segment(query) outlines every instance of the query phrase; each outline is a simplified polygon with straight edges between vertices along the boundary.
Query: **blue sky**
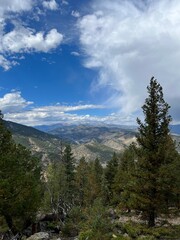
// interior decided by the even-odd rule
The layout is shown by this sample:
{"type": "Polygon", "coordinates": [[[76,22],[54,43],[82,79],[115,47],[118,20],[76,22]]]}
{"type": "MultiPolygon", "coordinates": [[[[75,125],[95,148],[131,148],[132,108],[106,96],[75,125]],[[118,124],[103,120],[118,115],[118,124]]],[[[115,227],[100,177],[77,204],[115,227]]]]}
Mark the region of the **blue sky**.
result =
{"type": "Polygon", "coordinates": [[[0,0],[0,108],[3,112],[5,119],[31,126],[44,124],[67,123],[94,123],[135,124],[136,116],[141,117],[142,113],[141,107],[146,96],[146,88],[151,77],[155,76],[163,87],[166,101],[171,105],[171,113],[175,123],[180,123],[180,107],[179,103],[180,95],[180,70],[179,66],[180,58],[180,0],[148,0],[136,1],[130,0],[124,1],[116,0],[0,0]]]}

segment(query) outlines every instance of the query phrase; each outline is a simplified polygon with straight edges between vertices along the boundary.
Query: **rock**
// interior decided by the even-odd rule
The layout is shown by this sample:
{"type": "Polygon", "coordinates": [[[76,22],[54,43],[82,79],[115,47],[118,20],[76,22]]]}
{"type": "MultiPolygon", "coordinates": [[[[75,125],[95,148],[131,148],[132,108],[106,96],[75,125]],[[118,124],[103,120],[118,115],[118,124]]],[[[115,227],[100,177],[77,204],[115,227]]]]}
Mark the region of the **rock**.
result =
{"type": "Polygon", "coordinates": [[[46,232],[40,232],[36,233],[32,235],[28,238],[26,239],[29,240],[48,240],[49,238],[49,234],[46,232]]]}
{"type": "Polygon", "coordinates": [[[124,236],[122,237],[128,237],[130,236],[126,233],[122,235],[124,236]]]}

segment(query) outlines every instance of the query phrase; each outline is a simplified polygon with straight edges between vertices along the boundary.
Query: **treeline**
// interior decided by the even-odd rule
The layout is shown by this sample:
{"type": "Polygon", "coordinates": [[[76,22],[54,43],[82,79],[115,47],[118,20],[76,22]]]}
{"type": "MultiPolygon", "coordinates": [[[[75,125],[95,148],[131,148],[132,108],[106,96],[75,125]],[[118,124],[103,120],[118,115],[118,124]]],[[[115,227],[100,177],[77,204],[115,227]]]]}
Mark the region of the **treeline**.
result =
{"type": "Polygon", "coordinates": [[[180,201],[180,156],[172,139],[169,130],[169,124],[171,120],[169,113],[169,105],[164,101],[162,88],[156,79],[152,78],[147,89],[148,95],[142,108],[144,115],[144,121],[137,119],[138,126],[137,141],[128,147],[122,154],[117,156],[115,153],[105,166],[102,166],[99,159],[87,162],[85,158],[81,158],[78,163],[74,159],[70,145],[65,146],[59,157],[59,161],[54,162],[49,165],[46,171],[42,172],[40,166],[40,162],[21,146],[14,143],[10,133],[4,128],[1,117],[0,122],[0,213],[11,231],[15,234],[25,229],[28,225],[36,220],[37,212],[51,215],[53,221],[47,226],[50,229],[61,233],[65,236],[75,236],[79,235],[80,240],[90,239],[94,240],[103,239],[112,239],[115,233],[114,237],[121,239],[130,239],[128,238],[121,238],[121,233],[119,233],[117,226],[112,224],[117,209],[123,214],[139,214],[149,228],[155,227],[157,217],[168,215],[173,212],[179,213],[180,201]]]}

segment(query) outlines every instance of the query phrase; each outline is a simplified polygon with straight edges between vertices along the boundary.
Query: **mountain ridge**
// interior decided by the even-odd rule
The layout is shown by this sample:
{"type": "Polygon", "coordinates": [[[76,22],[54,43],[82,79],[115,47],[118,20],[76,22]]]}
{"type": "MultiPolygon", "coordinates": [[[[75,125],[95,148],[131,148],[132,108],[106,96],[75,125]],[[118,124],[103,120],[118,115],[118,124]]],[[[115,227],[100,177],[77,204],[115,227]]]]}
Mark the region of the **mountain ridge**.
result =
{"type": "MultiPolygon", "coordinates": [[[[74,125],[62,125],[56,129],[52,129],[47,132],[41,131],[33,127],[29,127],[24,125],[8,121],[4,121],[6,127],[12,132],[14,140],[19,143],[27,147],[35,154],[41,158],[45,166],[49,164],[49,162],[56,161],[60,160],[60,153],[62,150],[62,144],[64,147],[66,143],[70,143],[73,151],[74,156],[78,161],[81,157],[85,157],[88,161],[93,160],[98,157],[103,163],[107,162],[112,156],[115,151],[118,155],[130,144],[136,140],[135,136],[138,130],[133,127],[129,128],[126,125],[123,129],[123,126],[106,126],[74,125]]],[[[180,135],[176,134],[178,135],[173,135],[174,140],[178,143],[180,140],[180,135]]],[[[178,149],[179,151],[179,147],[177,143],[178,149]]]]}

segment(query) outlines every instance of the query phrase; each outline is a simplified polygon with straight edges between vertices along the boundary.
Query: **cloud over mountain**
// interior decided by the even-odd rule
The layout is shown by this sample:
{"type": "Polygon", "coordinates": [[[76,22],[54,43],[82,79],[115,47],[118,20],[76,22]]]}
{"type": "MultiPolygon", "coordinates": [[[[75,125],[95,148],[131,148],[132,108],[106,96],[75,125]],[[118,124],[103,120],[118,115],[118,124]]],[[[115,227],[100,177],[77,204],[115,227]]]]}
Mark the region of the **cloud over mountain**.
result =
{"type": "Polygon", "coordinates": [[[6,120],[13,121],[27,125],[33,125],[52,124],[61,122],[68,123],[85,123],[95,121],[102,121],[106,120],[95,117],[91,117],[90,115],[80,115],[75,113],[82,110],[93,109],[101,109],[105,107],[100,105],[86,104],[80,104],[71,106],[67,105],[53,104],[55,105],[44,106],[38,107],[33,105],[34,103],[26,100],[21,96],[21,92],[16,91],[9,93],[5,94],[0,100],[0,104],[2,112],[4,115],[6,120]]]}

